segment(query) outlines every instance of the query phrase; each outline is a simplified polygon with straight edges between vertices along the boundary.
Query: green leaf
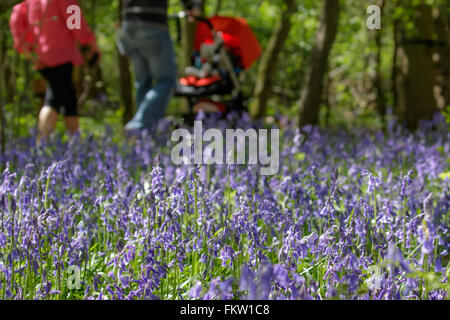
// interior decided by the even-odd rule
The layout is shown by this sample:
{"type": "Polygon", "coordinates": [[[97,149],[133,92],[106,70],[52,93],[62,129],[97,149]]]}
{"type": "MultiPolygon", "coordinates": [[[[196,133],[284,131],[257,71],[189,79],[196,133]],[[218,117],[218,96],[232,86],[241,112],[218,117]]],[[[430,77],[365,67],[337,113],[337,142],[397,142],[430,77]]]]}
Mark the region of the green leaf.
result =
{"type": "Polygon", "coordinates": [[[438,176],[443,180],[445,180],[450,179],[450,171],[444,173],[442,173],[438,176]]]}
{"type": "Polygon", "coordinates": [[[306,156],[306,154],[304,153],[297,153],[296,155],[295,153],[295,157],[294,155],[295,159],[296,159],[300,161],[304,161],[304,160],[306,156]]]}

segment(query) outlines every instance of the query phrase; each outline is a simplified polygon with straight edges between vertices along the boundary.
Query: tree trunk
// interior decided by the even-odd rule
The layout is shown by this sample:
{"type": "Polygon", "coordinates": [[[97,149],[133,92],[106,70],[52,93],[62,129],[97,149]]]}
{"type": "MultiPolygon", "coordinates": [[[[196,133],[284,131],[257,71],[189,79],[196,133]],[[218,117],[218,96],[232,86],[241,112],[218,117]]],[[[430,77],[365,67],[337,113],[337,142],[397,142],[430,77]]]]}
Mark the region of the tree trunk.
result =
{"type": "Polygon", "coordinates": [[[20,2],[24,1],[22,0],[1,0],[0,5],[0,15],[12,8],[12,7],[20,2]]]}
{"type": "Polygon", "coordinates": [[[324,90],[323,95],[323,100],[326,108],[325,121],[325,125],[328,127],[330,123],[331,113],[330,93],[330,91],[332,84],[332,79],[331,79],[328,74],[325,78],[324,90]]]}
{"type": "MultiPolygon", "coordinates": [[[[77,93],[78,99],[78,103],[80,107],[89,99],[98,99],[103,100],[103,98],[107,96],[102,74],[102,72],[99,62],[93,66],[89,66],[87,59],[88,54],[87,47],[82,47],[81,50],[83,56],[85,60],[85,64],[82,66],[74,66],[73,78],[77,93]]],[[[97,24],[96,19],[97,7],[97,0],[93,0],[82,5],[82,10],[87,13],[87,17],[89,18],[88,22],[91,28],[95,35],[97,24]]],[[[92,110],[87,110],[81,107],[80,116],[93,116],[92,110]]]]}
{"type": "MultiPolygon", "coordinates": [[[[181,64],[182,68],[180,73],[184,75],[184,70],[189,66],[193,64],[191,60],[195,42],[195,34],[197,26],[197,22],[186,18],[182,20],[182,30],[181,35],[182,49],[181,64]]],[[[191,111],[188,99],[184,98],[179,102],[181,102],[180,109],[188,113],[191,111]]],[[[204,13],[205,3],[207,1],[203,1],[200,9],[202,14],[204,13]]]]}
{"type": "MultiPolygon", "coordinates": [[[[197,21],[190,21],[190,19],[184,19],[182,22],[182,56],[183,60],[182,61],[183,71],[186,67],[191,65],[191,59],[195,41],[195,34],[197,26],[197,21]]],[[[203,1],[200,9],[203,15],[204,12],[205,4],[206,1],[203,1]]]]}
{"type": "Polygon", "coordinates": [[[340,9],[339,4],[339,0],[325,0],[320,20],[318,29],[316,33],[315,43],[312,50],[309,64],[307,69],[304,87],[302,91],[300,103],[300,120],[299,125],[302,127],[307,124],[319,124],[319,114],[324,83],[324,76],[327,71],[329,54],[331,50],[337,33],[339,13],[340,9]]]}
{"type": "Polygon", "coordinates": [[[394,41],[393,60],[391,70],[391,76],[392,90],[393,98],[394,112],[397,114],[401,114],[398,110],[398,106],[400,105],[399,101],[398,92],[397,78],[398,72],[398,49],[400,45],[401,38],[400,31],[400,23],[398,19],[393,20],[393,35],[394,41]]]}
{"type": "Polygon", "coordinates": [[[258,69],[257,78],[253,100],[250,109],[250,113],[253,118],[260,118],[266,116],[267,103],[272,93],[273,78],[277,67],[277,63],[279,56],[283,49],[291,27],[291,17],[296,10],[296,0],[284,0],[285,7],[282,12],[281,16],[275,27],[267,47],[264,52],[261,62],[258,69]]]}
{"type": "Polygon", "coordinates": [[[4,103],[8,103],[13,101],[13,94],[8,88],[10,84],[11,78],[11,70],[9,61],[7,54],[7,49],[9,45],[8,40],[8,33],[6,32],[8,23],[8,18],[6,14],[1,14],[0,19],[2,24],[1,29],[2,34],[0,39],[3,50],[0,54],[2,55],[1,60],[2,58],[2,68],[3,68],[1,76],[2,77],[4,94],[4,103]]]}
{"type": "Polygon", "coordinates": [[[438,41],[437,51],[438,55],[437,67],[438,71],[437,80],[437,87],[435,88],[436,98],[439,109],[444,109],[450,105],[450,14],[445,6],[442,5],[437,8],[436,27],[436,33],[438,41]]]}
{"type": "Polygon", "coordinates": [[[14,117],[11,122],[13,127],[11,131],[16,135],[18,135],[20,128],[20,120],[22,112],[22,104],[20,100],[20,95],[17,91],[17,83],[16,81],[18,76],[19,66],[18,64],[19,60],[19,54],[15,49],[12,58],[8,59],[7,64],[9,68],[10,74],[9,82],[7,86],[6,85],[8,95],[6,100],[13,102],[14,108],[13,107],[14,113],[14,117]]]}
{"type": "Polygon", "coordinates": [[[222,8],[223,1],[221,0],[216,0],[216,3],[214,11],[214,15],[218,15],[220,12],[222,8]]]}
{"type": "Polygon", "coordinates": [[[432,9],[430,5],[421,4],[415,7],[418,16],[415,22],[416,30],[414,37],[403,37],[397,53],[398,69],[396,82],[398,103],[397,110],[399,119],[405,121],[408,128],[412,129],[416,129],[420,119],[431,119],[437,110],[434,94],[435,74],[435,67],[433,61],[434,46],[433,35],[433,24],[432,9]]]}
{"type": "MultiPolygon", "coordinates": [[[[382,46],[382,30],[374,30],[375,34],[375,40],[377,49],[376,54],[375,61],[376,65],[376,69],[375,88],[377,92],[376,101],[376,107],[378,112],[380,116],[384,119],[386,112],[386,108],[385,93],[383,85],[384,82],[381,68],[382,62],[381,56],[383,44],[382,46]]],[[[385,4],[385,0],[380,0],[379,3],[381,14],[383,17],[383,11],[385,4]]]]}
{"type": "MultiPolygon", "coordinates": [[[[118,49],[117,50],[118,59],[119,67],[120,87],[121,93],[121,98],[124,109],[122,120],[123,125],[129,122],[132,118],[134,113],[133,106],[133,100],[132,91],[133,93],[132,85],[132,81],[130,69],[130,65],[128,59],[120,53],[118,49]]],[[[118,12],[120,25],[122,22],[122,1],[119,1],[118,12]]]]}
{"type": "Polygon", "coordinates": [[[5,32],[6,28],[6,22],[4,16],[0,13],[0,152],[2,159],[5,154],[6,140],[6,123],[5,100],[5,95],[4,97],[5,89],[5,81],[4,72],[5,72],[4,68],[5,64],[6,48],[4,40],[6,36],[5,32]]]}

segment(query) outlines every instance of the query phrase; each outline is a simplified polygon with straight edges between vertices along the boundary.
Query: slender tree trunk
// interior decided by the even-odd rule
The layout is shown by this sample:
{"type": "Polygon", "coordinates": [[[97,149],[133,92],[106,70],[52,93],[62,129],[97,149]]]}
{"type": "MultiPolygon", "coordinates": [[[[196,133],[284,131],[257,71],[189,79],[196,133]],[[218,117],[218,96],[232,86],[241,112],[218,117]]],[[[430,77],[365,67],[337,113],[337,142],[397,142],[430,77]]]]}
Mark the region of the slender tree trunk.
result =
{"type": "Polygon", "coordinates": [[[216,3],[214,11],[214,15],[218,15],[220,12],[222,8],[223,1],[221,0],[216,0],[216,3]]]}
{"type": "MultiPolygon", "coordinates": [[[[182,27],[181,38],[182,49],[181,64],[182,69],[180,70],[183,75],[185,69],[192,64],[191,60],[194,46],[195,42],[195,34],[197,26],[197,21],[190,21],[190,19],[183,19],[181,23],[182,27]]],[[[180,100],[181,104],[181,109],[184,112],[190,112],[190,107],[188,99],[184,98],[180,100]]],[[[200,9],[202,13],[204,13],[205,3],[207,1],[203,1],[200,9]]]]}
{"type": "Polygon", "coordinates": [[[307,124],[319,124],[319,114],[324,83],[324,77],[328,67],[328,58],[334,42],[337,33],[339,13],[340,9],[339,0],[324,0],[324,5],[321,16],[318,29],[316,33],[315,43],[312,50],[309,64],[306,73],[305,85],[302,91],[300,103],[300,120],[299,125],[302,127],[307,124]]]}
{"type": "Polygon", "coordinates": [[[192,22],[185,19],[182,23],[182,56],[183,60],[182,61],[183,71],[186,67],[191,65],[191,58],[194,46],[195,37],[195,33],[197,25],[197,22],[192,22]]]}
{"type": "MultiPolygon", "coordinates": [[[[74,81],[79,99],[78,100],[79,105],[81,106],[89,99],[94,99],[102,96],[106,96],[106,91],[104,84],[101,68],[99,62],[93,66],[89,66],[87,60],[83,66],[75,66],[74,71],[74,81]]],[[[82,10],[87,13],[88,21],[94,34],[96,33],[97,21],[96,21],[98,4],[96,0],[93,0],[83,5],[82,10]]],[[[87,56],[87,52],[83,47],[82,53],[85,58],[87,56]]],[[[83,112],[81,116],[87,116],[92,113],[83,112]]]]}
{"type": "MultiPolygon", "coordinates": [[[[4,70],[5,62],[6,48],[4,38],[5,40],[6,34],[5,36],[6,22],[4,16],[0,13],[0,152],[2,159],[5,154],[6,140],[6,123],[5,100],[5,80],[4,76],[5,68],[4,70]]],[[[3,162],[1,165],[3,166],[3,162]]]]}
{"type": "Polygon", "coordinates": [[[408,128],[412,129],[416,129],[420,119],[431,119],[434,114],[437,110],[436,101],[434,95],[435,73],[435,66],[433,60],[434,49],[432,8],[429,5],[421,4],[413,8],[417,11],[418,17],[415,22],[416,30],[416,35],[413,37],[403,37],[402,41],[398,49],[397,56],[399,67],[396,81],[397,83],[397,90],[398,104],[397,111],[400,112],[399,118],[405,121],[408,128]]]}
{"type": "Polygon", "coordinates": [[[24,0],[1,0],[0,5],[0,14],[2,14],[10,9],[15,5],[24,0]]]}
{"type": "Polygon", "coordinates": [[[9,83],[10,85],[11,73],[10,66],[9,66],[7,54],[6,54],[8,46],[8,36],[6,31],[7,25],[7,15],[3,13],[0,18],[2,24],[1,29],[2,36],[0,40],[3,50],[0,54],[2,55],[2,64],[3,70],[1,75],[3,83],[4,95],[4,102],[7,103],[12,101],[11,93],[8,89],[9,83]]]}
{"type": "MultiPolygon", "coordinates": [[[[384,83],[383,78],[381,67],[382,67],[382,60],[381,55],[383,46],[382,41],[382,30],[374,30],[375,34],[375,40],[377,49],[375,59],[376,66],[376,70],[375,87],[377,92],[376,101],[376,107],[379,114],[384,119],[386,113],[386,109],[385,92],[383,84],[384,83]]],[[[385,0],[379,0],[379,4],[381,12],[381,16],[383,16],[383,11],[385,4],[385,0]]]]}
{"type": "Polygon", "coordinates": [[[327,75],[325,78],[324,90],[323,95],[323,101],[325,105],[326,109],[325,120],[325,125],[329,127],[331,115],[331,111],[330,92],[332,84],[332,79],[327,75]]]}
{"type": "Polygon", "coordinates": [[[12,59],[8,60],[7,64],[9,65],[10,71],[10,75],[9,82],[7,86],[8,96],[6,101],[12,101],[14,106],[14,113],[13,128],[12,132],[16,135],[20,134],[19,133],[20,127],[20,120],[22,112],[22,101],[17,98],[22,95],[17,93],[17,83],[18,71],[20,71],[19,64],[19,54],[15,49],[12,59]]]}
{"type": "Polygon", "coordinates": [[[391,77],[392,89],[393,99],[394,111],[398,116],[400,113],[398,107],[400,106],[398,94],[397,76],[398,74],[398,50],[400,42],[401,37],[400,32],[400,23],[397,18],[393,22],[393,34],[394,42],[393,59],[391,73],[391,77]]]}
{"type": "MultiPolygon", "coordinates": [[[[97,0],[91,0],[89,1],[90,5],[90,9],[89,7],[90,15],[90,25],[93,31],[97,28],[97,24],[96,17],[97,17],[96,12],[97,4],[97,0]]],[[[121,0],[120,2],[122,2],[121,0]]]]}
{"type": "Polygon", "coordinates": [[[445,78],[446,88],[445,95],[446,107],[450,106],[450,13],[448,9],[448,7],[444,6],[442,8],[442,12],[445,12],[446,22],[445,27],[447,38],[446,36],[447,41],[446,46],[447,55],[446,64],[446,74],[445,78]]]}
{"type": "MultiPolygon", "coordinates": [[[[183,69],[191,65],[191,59],[195,41],[195,34],[197,26],[197,21],[190,21],[190,19],[184,19],[182,22],[182,59],[183,57],[182,63],[183,69]]],[[[203,1],[200,9],[202,13],[204,13],[205,1],[203,1]]]]}
{"type": "MultiPolygon", "coordinates": [[[[122,118],[122,122],[124,125],[132,119],[134,111],[133,110],[132,81],[130,69],[130,65],[128,59],[124,56],[117,50],[119,69],[120,82],[121,98],[124,109],[124,112],[122,118]]],[[[118,11],[120,25],[122,22],[122,1],[119,1],[118,11]]]]}
{"type": "Polygon", "coordinates": [[[257,78],[253,100],[250,109],[251,116],[254,118],[260,118],[266,116],[267,102],[271,95],[272,91],[273,80],[279,56],[283,49],[291,27],[291,18],[296,10],[296,0],[284,0],[285,6],[277,23],[270,39],[267,47],[264,52],[261,62],[258,69],[257,78]]]}
{"type": "Polygon", "coordinates": [[[437,67],[438,71],[437,80],[437,89],[435,91],[439,109],[444,109],[450,105],[450,13],[445,6],[442,5],[437,8],[436,27],[436,33],[438,41],[437,51],[438,55],[437,67]]]}
{"type": "Polygon", "coordinates": [[[445,95],[446,107],[450,106],[450,13],[447,7],[444,6],[441,12],[445,12],[446,22],[445,26],[447,37],[446,36],[447,41],[446,46],[447,55],[446,64],[446,77],[445,75],[446,81],[445,79],[446,86],[445,95]]]}

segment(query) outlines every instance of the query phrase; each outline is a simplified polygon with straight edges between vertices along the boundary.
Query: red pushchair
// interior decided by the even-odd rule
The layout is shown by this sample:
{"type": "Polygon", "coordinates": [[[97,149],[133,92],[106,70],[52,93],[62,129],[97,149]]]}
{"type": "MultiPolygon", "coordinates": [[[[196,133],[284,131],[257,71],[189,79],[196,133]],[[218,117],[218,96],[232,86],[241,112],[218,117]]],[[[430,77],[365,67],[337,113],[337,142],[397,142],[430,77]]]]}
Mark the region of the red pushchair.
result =
{"type": "Polygon", "coordinates": [[[251,67],[254,62],[261,56],[262,50],[251,28],[243,18],[236,18],[216,16],[210,18],[197,18],[198,22],[195,37],[194,51],[192,58],[192,66],[185,69],[185,76],[177,81],[176,96],[188,98],[191,113],[195,114],[202,110],[206,112],[217,112],[225,114],[231,111],[241,111],[246,110],[244,97],[242,93],[239,77],[241,73],[251,67]]]}

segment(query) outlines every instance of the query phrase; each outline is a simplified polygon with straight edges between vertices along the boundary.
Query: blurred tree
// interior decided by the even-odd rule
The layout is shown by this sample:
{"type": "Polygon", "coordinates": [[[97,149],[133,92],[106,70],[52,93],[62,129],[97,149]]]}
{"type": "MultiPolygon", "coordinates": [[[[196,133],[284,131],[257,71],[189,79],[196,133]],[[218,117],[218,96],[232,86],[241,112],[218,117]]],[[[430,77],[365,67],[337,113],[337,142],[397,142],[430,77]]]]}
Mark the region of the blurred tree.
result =
{"type": "MultiPolygon", "coordinates": [[[[182,63],[181,61],[182,67],[178,70],[183,70],[192,64],[192,55],[194,47],[195,38],[195,34],[198,22],[195,20],[186,18],[182,20],[181,44],[182,48],[181,59],[182,57],[182,63]]],[[[189,103],[187,99],[181,99],[181,110],[189,110],[189,103]]],[[[202,1],[200,10],[202,15],[205,13],[205,8],[206,0],[202,1]]]]}
{"type": "Polygon", "coordinates": [[[436,52],[438,54],[437,67],[438,71],[437,78],[437,86],[435,90],[438,107],[444,109],[450,105],[450,8],[443,4],[441,4],[435,8],[434,16],[436,16],[435,23],[435,27],[438,44],[436,52]]]}
{"type": "MultiPolygon", "coordinates": [[[[376,99],[376,108],[379,114],[383,118],[386,114],[386,103],[385,92],[383,84],[384,83],[383,79],[382,68],[382,52],[383,48],[382,37],[382,33],[381,29],[379,30],[375,30],[375,41],[377,49],[376,54],[375,60],[376,68],[376,74],[374,86],[376,90],[377,94],[376,99]]],[[[385,4],[385,0],[378,0],[378,4],[380,8],[381,17],[383,16],[385,4]]]]}
{"type": "Polygon", "coordinates": [[[5,133],[6,127],[5,129],[6,124],[5,111],[5,101],[4,97],[5,89],[5,79],[4,75],[5,71],[4,68],[6,52],[5,40],[6,34],[5,29],[6,31],[6,26],[7,22],[5,20],[5,14],[0,13],[0,154],[4,155],[5,151],[6,139],[5,133]]]}
{"type": "Polygon", "coordinates": [[[306,72],[306,77],[300,100],[300,128],[307,124],[318,124],[319,120],[319,114],[324,84],[324,76],[328,67],[328,58],[334,42],[337,32],[340,7],[339,0],[324,0],[321,16],[310,58],[306,72]]]}
{"type": "Polygon", "coordinates": [[[423,3],[416,5],[409,3],[405,7],[411,10],[411,23],[401,23],[401,41],[397,50],[397,60],[398,66],[396,74],[397,105],[396,110],[400,120],[405,122],[408,128],[413,129],[417,128],[420,119],[431,119],[437,109],[434,93],[435,75],[435,66],[433,61],[434,45],[434,32],[432,10],[430,5],[423,3]]]}
{"type": "Polygon", "coordinates": [[[394,14],[396,7],[395,3],[393,2],[390,7],[393,12],[390,12],[393,17],[393,56],[391,68],[391,79],[390,79],[392,87],[393,103],[396,110],[397,110],[399,103],[398,89],[397,82],[397,75],[399,71],[398,68],[398,55],[401,38],[400,26],[401,22],[400,18],[394,14]]]}
{"type": "MultiPolygon", "coordinates": [[[[120,85],[121,99],[123,106],[124,110],[122,118],[122,122],[124,125],[129,122],[132,118],[134,113],[133,106],[133,98],[132,94],[133,90],[132,85],[132,81],[129,62],[128,58],[124,56],[117,50],[119,69],[120,85]]],[[[122,22],[122,8],[123,4],[121,0],[119,0],[118,12],[119,26],[122,22]]]]}
{"type": "Polygon", "coordinates": [[[222,4],[223,4],[222,0],[216,0],[216,2],[214,10],[214,15],[218,15],[220,12],[222,8],[222,4]]]}
{"type": "Polygon", "coordinates": [[[267,103],[272,93],[272,87],[274,74],[277,69],[277,63],[279,59],[279,56],[284,47],[287,37],[288,39],[291,26],[291,17],[296,11],[296,0],[283,0],[284,7],[281,13],[281,16],[277,23],[267,46],[264,51],[258,70],[253,101],[250,107],[250,113],[253,118],[260,118],[266,115],[267,109],[267,103]]]}
{"type": "Polygon", "coordinates": [[[24,1],[22,0],[1,0],[0,5],[0,14],[4,13],[20,2],[24,1]]]}
{"type": "MultiPolygon", "coordinates": [[[[183,66],[182,70],[184,70],[187,66],[191,65],[191,59],[194,46],[195,37],[195,33],[197,25],[197,21],[189,19],[184,19],[182,23],[183,23],[182,28],[182,34],[183,66]]],[[[202,14],[204,14],[205,6],[205,0],[202,3],[200,10],[202,14]]]]}
{"type": "MultiPolygon", "coordinates": [[[[100,63],[96,63],[91,66],[88,60],[89,48],[87,47],[81,47],[81,52],[85,60],[83,65],[79,66],[74,66],[73,76],[74,82],[78,97],[78,102],[80,109],[80,116],[83,117],[89,116],[95,118],[98,116],[98,111],[94,109],[86,107],[86,102],[91,99],[102,101],[107,97],[103,74],[100,63]]],[[[87,2],[79,2],[91,28],[98,40],[99,37],[98,22],[98,17],[102,17],[102,7],[99,0],[94,0],[87,2]]]]}

